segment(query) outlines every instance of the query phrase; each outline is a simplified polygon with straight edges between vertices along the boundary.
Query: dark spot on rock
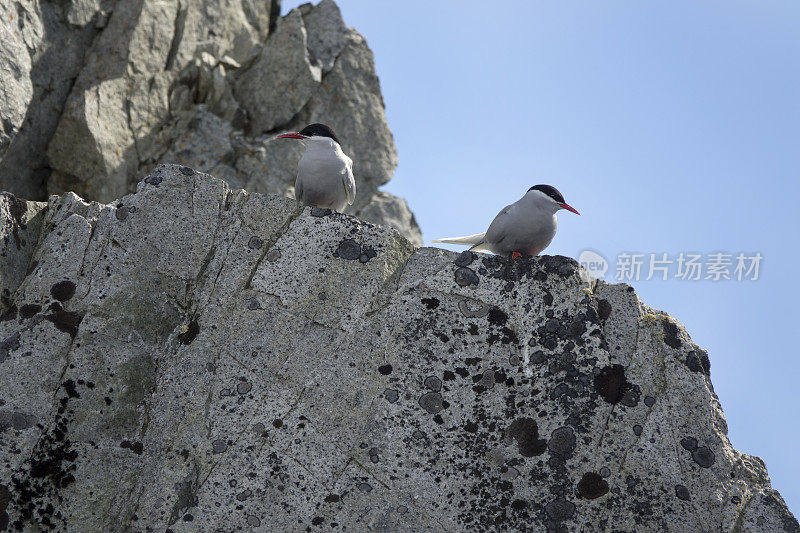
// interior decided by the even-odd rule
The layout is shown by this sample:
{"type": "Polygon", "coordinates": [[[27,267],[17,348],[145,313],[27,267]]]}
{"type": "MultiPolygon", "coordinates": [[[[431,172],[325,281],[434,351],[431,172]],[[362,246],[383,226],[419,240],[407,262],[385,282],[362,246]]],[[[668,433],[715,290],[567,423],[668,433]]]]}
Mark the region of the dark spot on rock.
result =
{"type": "Polygon", "coordinates": [[[361,255],[359,257],[359,262],[364,263],[368,262],[371,259],[377,256],[376,252],[373,248],[369,247],[363,247],[361,255]]]}
{"type": "Polygon", "coordinates": [[[392,404],[398,401],[399,397],[399,391],[391,389],[388,389],[384,391],[384,396],[387,401],[392,404]]]}
{"type": "Polygon", "coordinates": [[[260,249],[263,245],[263,240],[257,236],[253,236],[249,239],[248,243],[248,247],[252,249],[260,249]]]}
{"type": "Polygon", "coordinates": [[[357,487],[361,492],[368,493],[372,491],[372,486],[368,483],[364,482],[357,484],[357,487]]]}
{"type": "Polygon", "coordinates": [[[576,508],[574,504],[562,498],[557,499],[552,501],[545,506],[545,509],[548,515],[552,520],[559,521],[568,520],[574,516],[576,508]]]}
{"type": "Polygon", "coordinates": [[[612,307],[609,301],[605,299],[598,299],[597,303],[598,311],[599,318],[604,321],[609,317],[612,311],[612,307]]]}
{"type": "Polygon", "coordinates": [[[21,318],[26,319],[30,318],[37,314],[41,310],[41,306],[36,304],[24,304],[19,309],[19,314],[21,318]]]}
{"type": "Polygon", "coordinates": [[[592,472],[587,472],[578,483],[577,487],[579,495],[588,499],[595,499],[604,495],[609,492],[609,486],[606,480],[602,478],[599,474],[592,472]]]}
{"type": "Polygon", "coordinates": [[[576,444],[576,438],[572,428],[565,426],[555,430],[551,433],[551,437],[548,443],[548,448],[554,453],[566,457],[570,455],[574,451],[576,444]]]}
{"type": "Polygon", "coordinates": [[[156,186],[160,185],[163,180],[163,178],[159,175],[151,175],[144,179],[145,183],[156,186]]]}
{"type": "Polygon", "coordinates": [[[681,439],[680,443],[682,447],[688,451],[692,451],[696,449],[698,445],[698,441],[694,437],[688,436],[681,439]]]}
{"type": "Polygon", "coordinates": [[[640,436],[641,435],[643,431],[643,427],[641,425],[637,424],[633,426],[633,431],[636,436],[640,436]]]}
{"type": "Polygon", "coordinates": [[[340,496],[336,494],[329,494],[329,495],[325,497],[324,501],[328,503],[336,503],[340,501],[340,496]]]}
{"type": "Polygon", "coordinates": [[[576,260],[563,256],[555,255],[557,256],[541,256],[541,263],[546,272],[556,274],[564,278],[575,275],[579,267],[579,265],[576,260]]]}
{"type": "Polygon", "coordinates": [[[142,442],[134,442],[127,440],[125,440],[120,443],[120,447],[124,449],[129,449],[133,452],[138,455],[142,455],[144,450],[142,442]]]}
{"type": "Polygon", "coordinates": [[[710,361],[706,353],[701,353],[699,354],[694,351],[690,351],[686,357],[685,364],[691,371],[704,374],[710,377],[710,361]]]}
{"type": "Polygon", "coordinates": [[[0,363],[6,360],[10,353],[20,348],[20,333],[18,332],[0,342],[0,363]]]}
{"type": "Polygon", "coordinates": [[[352,239],[346,239],[340,242],[334,255],[342,259],[349,260],[357,260],[361,256],[362,250],[360,245],[352,239]]]}
{"type": "Polygon", "coordinates": [[[446,381],[451,381],[455,380],[455,373],[451,371],[447,370],[443,372],[443,380],[446,381]]]}
{"type": "Polygon", "coordinates": [[[492,308],[487,315],[487,319],[490,324],[496,326],[503,326],[507,323],[508,319],[508,315],[503,311],[497,308],[492,308]]]}
{"type": "Polygon", "coordinates": [[[321,525],[324,521],[324,518],[322,517],[317,516],[312,519],[312,525],[317,526],[321,525]]]}
{"type": "Polygon", "coordinates": [[[247,394],[251,391],[253,386],[251,382],[244,381],[237,384],[236,389],[237,393],[241,395],[247,394]]]}
{"type": "Polygon", "coordinates": [[[647,396],[644,398],[644,402],[647,407],[653,407],[655,403],[655,398],[651,396],[647,396]]]}
{"type": "Polygon", "coordinates": [[[457,367],[454,372],[463,378],[467,378],[469,375],[469,373],[467,369],[462,367],[457,367]]]}
{"type": "Polygon", "coordinates": [[[438,414],[433,417],[433,420],[436,424],[441,425],[445,422],[444,421],[440,414],[439,416],[438,414]]]}
{"type": "Polygon", "coordinates": [[[190,168],[185,166],[181,166],[179,169],[182,174],[189,176],[195,174],[194,170],[190,168]]]}
{"type": "Polygon", "coordinates": [[[464,430],[470,433],[476,433],[479,428],[478,424],[471,421],[468,421],[465,425],[464,430]]]}
{"type": "Polygon", "coordinates": [[[684,501],[690,501],[691,499],[690,494],[688,488],[680,484],[675,486],[675,493],[677,498],[684,501]]]}
{"type": "Polygon", "coordinates": [[[528,507],[526,506],[528,505],[526,501],[521,499],[516,499],[518,500],[514,500],[511,504],[511,508],[516,511],[521,511],[528,507]]]}
{"type": "Polygon", "coordinates": [[[280,419],[275,419],[273,422],[273,426],[276,428],[281,428],[283,425],[283,421],[280,419]]]}
{"type": "Polygon", "coordinates": [[[118,206],[118,207],[115,212],[115,216],[117,220],[123,221],[127,219],[129,215],[129,208],[126,206],[118,206]]]}
{"type": "Polygon", "coordinates": [[[80,398],[80,394],[76,391],[76,383],[71,379],[67,379],[62,385],[66,392],[68,398],[80,398]]]}
{"type": "Polygon", "coordinates": [[[629,386],[625,376],[624,366],[617,364],[608,366],[601,369],[599,373],[594,378],[594,387],[598,394],[607,402],[614,404],[619,403],[622,399],[629,386]]]}
{"type": "Polygon", "coordinates": [[[530,418],[518,418],[512,422],[506,431],[506,440],[513,439],[517,441],[519,451],[522,456],[527,457],[537,456],[543,454],[547,446],[547,441],[543,439],[539,439],[537,422],[530,418]]]}
{"type": "Polygon", "coordinates": [[[704,468],[708,468],[712,466],[715,462],[715,454],[708,447],[704,446],[700,446],[692,451],[692,459],[700,466],[704,468]]]}
{"type": "Polygon", "coordinates": [[[422,298],[422,303],[429,309],[435,309],[439,307],[440,303],[439,299],[433,298],[422,298]]]}
{"type": "Polygon", "coordinates": [[[184,345],[188,345],[192,343],[197,336],[199,332],[199,323],[195,320],[191,320],[188,325],[186,331],[178,335],[177,338],[180,343],[184,345]]]}
{"type": "Polygon", "coordinates": [[[183,517],[183,521],[188,522],[192,522],[194,518],[193,515],[186,513],[183,517]]]}
{"type": "Polygon", "coordinates": [[[385,375],[389,375],[393,370],[393,368],[391,364],[386,364],[378,367],[378,370],[380,374],[385,375]]]}
{"type": "Polygon", "coordinates": [[[56,329],[65,333],[69,333],[73,339],[78,333],[78,329],[84,316],[70,311],[65,311],[62,309],[57,309],[44,317],[47,321],[52,322],[56,329]]]}
{"type": "Polygon", "coordinates": [[[331,209],[315,207],[312,207],[311,212],[311,216],[319,218],[325,217],[330,215],[334,212],[331,209]]]}
{"type": "Polygon", "coordinates": [[[634,384],[626,383],[625,389],[626,389],[620,401],[621,404],[630,407],[634,407],[638,405],[640,397],[641,392],[639,386],[634,384]]]}
{"type": "Polygon", "coordinates": [[[676,349],[680,347],[682,343],[679,337],[679,329],[677,325],[667,319],[664,319],[663,322],[664,342],[669,346],[676,349]]]}
{"type": "Polygon", "coordinates": [[[552,294],[548,291],[544,294],[543,299],[543,303],[544,301],[545,305],[550,306],[553,304],[554,298],[552,294]]]}
{"type": "Polygon", "coordinates": [[[442,411],[443,407],[442,403],[443,399],[441,395],[437,392],[430,392],[421,396],[418,401],[419,405],[429,413],[432,414],[437,414],[442,411]]]}
{"type": "Polygon", "coordinates": [[[61,302],[65,302],[73,297],[77,286],[71,281],[66,280],[55,283],[51,288],[50,293],[53,298],[61,302]]]}
{"type": "Polygon", "coordinates": [[[4,322],[16,319],[17,313],[17,308],[15,305],[11,305],[9,308],[4,311],[0,317],[0,322],[4,322]]]}
{"type": "Polygon", "coordinates": [[[457,284],[462,287],[472,285],[478,285],[479,281],[477,274],[472,270],[466,267],[459,267],[455,272],[454,277],[457,284]]]}
{"type": "Polygon", "coordinates": [[[454,261],[455,265],[459,267],[466,267],[470,265],[474,261],[476,257],[474,253],[468,250],[459,254],[454,261]]]}
{"type": "Polygon", "coordinates": [[[11,501],[12,495],[8,488],[4,485],[0,483],[0,531],[5,531],[8,525],[9,521],[9,517],[6,511],[8,505],[11,501]]]}
{"type": "Polygon", "coordinates": [[[441,390],[442,384],[441,380],[435,376],[428,376],[424,381],[424,386],[432,391],[437,392],[441,390]]]}

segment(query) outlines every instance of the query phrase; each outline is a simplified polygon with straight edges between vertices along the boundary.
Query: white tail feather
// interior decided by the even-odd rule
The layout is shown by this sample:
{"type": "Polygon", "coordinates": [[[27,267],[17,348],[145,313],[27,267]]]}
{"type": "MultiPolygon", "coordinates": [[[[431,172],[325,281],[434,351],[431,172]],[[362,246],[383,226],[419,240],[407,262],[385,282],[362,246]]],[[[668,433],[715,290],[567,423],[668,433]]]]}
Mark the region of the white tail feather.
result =
{"type": "Polygon", "coordinates": [[[476,245],[484,241],[485,236],[485,232],[483,233],[467,236],[448,238],[439,239],[433,240],[430,242],[439,243],[451,244],[466,245],[476,245]]]}

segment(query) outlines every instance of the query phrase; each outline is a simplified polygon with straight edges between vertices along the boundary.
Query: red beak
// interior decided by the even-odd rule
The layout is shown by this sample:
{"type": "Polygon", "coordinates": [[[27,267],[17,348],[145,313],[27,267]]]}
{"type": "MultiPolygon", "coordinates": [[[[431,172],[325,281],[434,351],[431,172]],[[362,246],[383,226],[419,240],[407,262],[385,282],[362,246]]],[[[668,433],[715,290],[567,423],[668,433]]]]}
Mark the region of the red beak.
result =
{"type": "Polygon", "coordinates": [[[301,140],[307,139],[307,137],[298,133],[285,133],[287,134],[282,134],[277,136],[276,138],[292,139],[296,139],[301,140]]]}
{"type": "Polygon", "coordinates": [[[580,213],[574,208],[568,204],[566,203],[559,203],[558,205],[563,209],[565,209],[574,213],[580,216],[580,213]]]}

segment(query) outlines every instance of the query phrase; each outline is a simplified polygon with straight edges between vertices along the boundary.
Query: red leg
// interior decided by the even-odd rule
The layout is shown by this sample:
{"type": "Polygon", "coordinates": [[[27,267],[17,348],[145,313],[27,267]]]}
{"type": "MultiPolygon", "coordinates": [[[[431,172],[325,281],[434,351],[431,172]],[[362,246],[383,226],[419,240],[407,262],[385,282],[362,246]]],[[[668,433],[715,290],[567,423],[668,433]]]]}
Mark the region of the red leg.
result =
{"type": "Polygon", "coordinates": [[[511,256],[512,260],[518,258],[518,257],[522,257],[522,255],[520,252],[514,251],[511,256]]]}

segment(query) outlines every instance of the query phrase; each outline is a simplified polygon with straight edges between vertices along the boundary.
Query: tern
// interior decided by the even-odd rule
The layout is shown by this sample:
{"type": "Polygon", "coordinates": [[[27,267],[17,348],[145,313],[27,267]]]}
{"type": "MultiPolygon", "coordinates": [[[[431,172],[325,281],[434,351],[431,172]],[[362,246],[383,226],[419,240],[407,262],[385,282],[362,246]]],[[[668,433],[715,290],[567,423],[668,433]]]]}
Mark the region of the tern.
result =
{"type": "Polygon", "coordinates": [[[471,245],[470,250],[490,252],[495,254],[514,258],[526,255],[536,256],[550,244],[556,233],[557,225],[556,211],[564,209],[580,215],[576,209],[566,203],[561,193],[552,186],[540,184],[530,188],[520,200],[503,208],[494,219],[486,232],[469,236],[439,239],[431,242],[452,244],[471,245]]]}
{"type": "Polygon", "coordinates": [[[335,134],[331,128],[323,124],[316,123],[307,126],[298,132],[278,135],[277,138],[300,140],[305,146],[305,151],[298,164],[298,169],[295,185],[295,199],[304,205],[341,211],[355,201],[356,187],[352,169],[353,162],[343,151],[335,134]]]}

